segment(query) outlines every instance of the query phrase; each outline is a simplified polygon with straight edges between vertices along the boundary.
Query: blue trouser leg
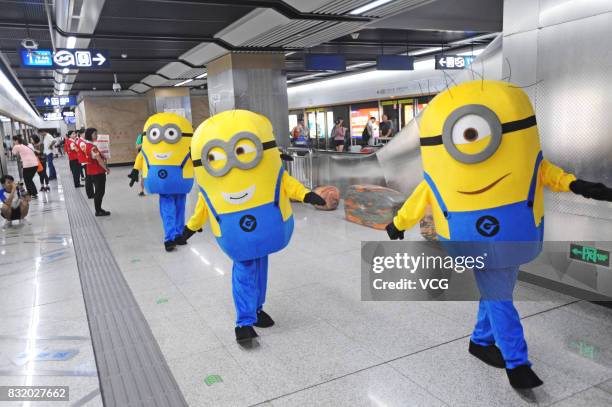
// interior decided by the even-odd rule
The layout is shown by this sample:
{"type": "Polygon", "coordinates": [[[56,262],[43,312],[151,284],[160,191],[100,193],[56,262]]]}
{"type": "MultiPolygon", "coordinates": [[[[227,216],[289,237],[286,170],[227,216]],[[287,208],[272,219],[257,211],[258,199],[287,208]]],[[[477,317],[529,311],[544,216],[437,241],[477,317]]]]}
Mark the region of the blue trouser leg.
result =
{"type": "Polygon", "coordinates": [[[512,294],[518,274],[518,266],[505,268],[481,271],[474,271],[477,284],[481,294],[477,322],[472,335],[472,341],[481,345],[490,345],[495,343],[500,350],[506,363],[506,368],[512,369],[521,365],[531,365],[528,359],[528,352],[523,330],[518,313],[512,302],[512,294]]]}
{"type": "Polygon", "coordinates": [[[56,172],[53,161],[53,153],[49,153],[51,154],[47,154],[47,165],[49,170],[49,174],[48,175],[50,179],[55,179],[56,177],[56,172]]]}
{"type": "Polygon", "coordinates": [[[186,194],[174,194],[175,204],[175,221],[173,235],[174,233],[173,240],[181,236],[183,232],[185,224],[185,214],[186,194]]]}
{"type": "Polygon", "coordinates": [[[258,259],[260,263],[259,265],[258,286],[258,302],[257,311],[261,310],[265,302],[267,286],[268,266],[268,256],[265,256],[258,259]]]}
{"type": "Polygon", "coordinates": [[[232,279],[233,297],[237,316],[236,321],[236,326],[252,326],[257,320],[257,312],[261,307],[265,301],[265,292],[267,281],[267,256],[258,259],[243,261],[235,261],[232,270],[232,279]]]}
{"type": "Polygon", "coordinates": [[[176,221],[175,219],[176,215],[175,201],[173,195],[167,194],[159,194],[159,203],[160,215],[162,220],[164,231],[164,242],[170,241],[174,239],[174,233],[176,221]]]}

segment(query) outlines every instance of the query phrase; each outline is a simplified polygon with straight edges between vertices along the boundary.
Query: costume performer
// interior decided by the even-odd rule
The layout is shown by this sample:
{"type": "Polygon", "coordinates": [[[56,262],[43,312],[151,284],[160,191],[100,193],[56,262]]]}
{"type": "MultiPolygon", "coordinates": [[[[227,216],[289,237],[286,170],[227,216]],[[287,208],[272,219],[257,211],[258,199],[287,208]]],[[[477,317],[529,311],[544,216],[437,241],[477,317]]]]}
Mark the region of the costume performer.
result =
{"type": "Polygon", "coordinates": [[[424,177],[387,228],[390,239],[403,239],[403,231],[412,227],[423,217],[427,206],[431,206],[438,237],[443,241],[467,241],[472,247],[489,254],[486,270],[474,270],[476,282],[481,294],[477,320],[469,345],[469,352],[489,365],[505,369],[511,385],[516,388],[532,388],[543,384],[532,369],[519,316],[512,302],[512,294],[520,266],[534,259],[541,252],[544,223],[544,186],[555,192],[570,192],[600,200],[612,200],[612,190],[602,184],[578,180],[542,157],[536,118],[531,104],[524,91],[515,85],[496,81],[471,81],[451,88],[437,95],[425,110],[419,125],[424,177]]]}
{"type": "Polygon", "coordinates": [[[232,273],[233,297],[237,316],[235,331],[237,342],[245,346],[258,336],[253,326],[264,328],[274,325],[274,321],[263,309],[266,293],[268,266],[268,255],[281,250],[289,243],[294,225],[290,199],[317,205],[325,205],[323,198],[308,190],[285,171],[275,141],[271,122],[262,115],[243,110],[233,110],[220,113],[208,119],[197,128],[191,146],[196,178],[200,190],[199,199],[193,216],[188,222],[184,236],[188,238],[204,225],[208,216],[212,231],[220,247],[234,262],[232,273]]]}
{"type": "Polygon", "coordinates": [[[136,159],[134,167],[129,177],[131,186],[138,181],[139,170],[143,173],[145,190],[150,194],[159,194],[159,208],[164,230],[164,245],[166,251],[173,251],[177,245],[185,245],[186,241],[182,235],[185,223],[185,210],[186,196],[192,190],[194,172],[189,150],[193,129],[189,121],[185,118],[179,115],[171,113],[157,113],[150,117],[144,125],[144,134],[142,148],[136,159]]]}

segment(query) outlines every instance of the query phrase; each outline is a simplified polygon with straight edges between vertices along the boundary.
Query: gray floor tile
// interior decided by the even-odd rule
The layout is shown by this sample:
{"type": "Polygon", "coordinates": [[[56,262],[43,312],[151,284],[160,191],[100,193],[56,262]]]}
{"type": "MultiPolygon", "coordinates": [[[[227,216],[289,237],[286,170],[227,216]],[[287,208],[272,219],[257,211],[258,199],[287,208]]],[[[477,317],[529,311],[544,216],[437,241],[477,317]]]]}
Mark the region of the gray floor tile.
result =
{"type": "Polygon", "coordinates": [[[591,388],[569,397],[553,405],[556,407],[609,407],[612,403],[612,394],[596,388],[591,388]]]}
{"type": "Polygon", "coordinates": [[[400,374],[389,366],[382,365],[324,383],[272,401],[272,405],[276,407],[292,406],[351,406],[384,406],[388,407],[431,406],[446,406],[443,402],[435,398],[424,389],[400,374]]]}

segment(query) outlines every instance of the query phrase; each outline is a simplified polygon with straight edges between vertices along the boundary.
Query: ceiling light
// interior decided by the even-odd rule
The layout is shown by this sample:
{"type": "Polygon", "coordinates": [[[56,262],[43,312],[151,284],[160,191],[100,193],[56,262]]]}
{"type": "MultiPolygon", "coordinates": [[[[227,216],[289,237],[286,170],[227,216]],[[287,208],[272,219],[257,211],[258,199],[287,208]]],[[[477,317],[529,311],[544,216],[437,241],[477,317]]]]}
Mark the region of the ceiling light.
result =
{"type": "Polygon", "coordinates": [[[196,79],[200,79],[205,78],[207,77],[207,73],[204,73],[200,75],[195,78],[196,79]]]}
{"type": "Polygon", "coordinates": [[[68,74],[69,72],[69,68],[64,68],[62,71],[63,74],[68,74]]]}
{"type": "Polygon", "coordinates": [[[292,51],[285,53],[285,56],[290,56],[296,53],[298,51],[292,51]]]}
{"type": "Polygon", "coordinates": [[[347,66],[347,69],[353,69],[357,68],[371,66],[375,64],[372,62],[365,62],[363,63],[359,63],[347,66]]]}
{"type": "Polygon", "coordinates": [[[349,14],[354,15],[359,15],[378,7],[388,3],[392,1],[393,0],[377,0],[369,3],[350,12],[349,13],[349,14]]]}
{"type": "Polygon", "coordinates": [[[66,44],[66,48],[70,49],[74,49],[76,44],[77,38],[73,36],[71,36],[67,38],[66,44]]]}
{"type": "Polygon", "coordinates": [[[64,91],[66,87],[66,83],[61,83],[59,86],[59,91],[62,92],[64,91]]]}
{"type": "Polygon", "coordinates": [[[125,53],[122,53],[121,56],[121,58],[125,59],[129,56],[125,53]]]}
{"type": "Polygon", "coordinates": [[[429,53],[439,51],[443,49],[442,47],[430,47],[432,48],[428,48],[420,49],[415,51],[409,52],[409,54],[407,55],[414,56],[415,56],[429,53]]]}
{"type": "Polygon", "coordinates": [[[188,79],[186,80],[185,80],[174,85],[176,87],[184,85],[193,81],[193,79],[188,79]]]}

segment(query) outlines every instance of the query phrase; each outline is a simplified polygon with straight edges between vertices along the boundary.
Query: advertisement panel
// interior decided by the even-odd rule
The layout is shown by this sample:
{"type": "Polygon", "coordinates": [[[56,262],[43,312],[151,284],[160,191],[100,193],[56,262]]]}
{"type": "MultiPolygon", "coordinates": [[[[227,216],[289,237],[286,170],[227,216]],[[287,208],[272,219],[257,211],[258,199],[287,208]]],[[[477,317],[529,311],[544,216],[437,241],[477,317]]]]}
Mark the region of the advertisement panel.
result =
{"type": "Polygon", "coordinates": [[[373,107],[359,108],[355,108],[351,107],[350,120],[351,134],[353,138],[361,138],[362,134],[367,123],[370,117],[376,117],[377,126],[380,119],[379,114],[379,110],[377,106],[371,106],[373,107]]]}

